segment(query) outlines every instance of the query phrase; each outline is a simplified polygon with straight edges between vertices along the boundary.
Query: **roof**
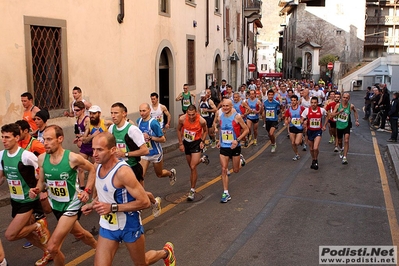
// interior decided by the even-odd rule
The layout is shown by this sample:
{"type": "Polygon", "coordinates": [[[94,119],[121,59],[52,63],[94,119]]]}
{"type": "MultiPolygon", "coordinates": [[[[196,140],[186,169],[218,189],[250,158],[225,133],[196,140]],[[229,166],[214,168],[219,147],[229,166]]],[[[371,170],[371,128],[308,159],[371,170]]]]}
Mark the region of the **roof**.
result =
{"type": "Polygon", "coordinates": [[[314,48],[321,48],[322,46],[318,44],[313,42],[305,41],[305,42],[299,45],[298,48],[302,48],[306,46],[310,46],[314,48]]]}

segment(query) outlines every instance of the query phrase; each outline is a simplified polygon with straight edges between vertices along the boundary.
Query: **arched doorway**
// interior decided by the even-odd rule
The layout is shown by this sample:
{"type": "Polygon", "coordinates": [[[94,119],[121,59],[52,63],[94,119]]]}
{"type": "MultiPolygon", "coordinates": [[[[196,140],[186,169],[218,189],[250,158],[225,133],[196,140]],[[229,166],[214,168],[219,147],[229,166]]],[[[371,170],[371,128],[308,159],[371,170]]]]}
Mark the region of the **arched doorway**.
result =
{"type": "Polygon", "coordinates": [[[170,105],[169,103],[170,99],[169,95],[170,85],[170,71],[168,55],[167,51],[171,52],[166,48],[164,48],[161,53],[159,60],[159,100],[161,104],[165,105],[168,110],[169,110],[170,105]]]}
{"type": "Polygon", "coordinates": [[[219,85],[221,84],[222,74],[221,59],[219,54],[217,54],[215,58],[214,65],[214,77],[217,81],[217,85],[219,85]]]}

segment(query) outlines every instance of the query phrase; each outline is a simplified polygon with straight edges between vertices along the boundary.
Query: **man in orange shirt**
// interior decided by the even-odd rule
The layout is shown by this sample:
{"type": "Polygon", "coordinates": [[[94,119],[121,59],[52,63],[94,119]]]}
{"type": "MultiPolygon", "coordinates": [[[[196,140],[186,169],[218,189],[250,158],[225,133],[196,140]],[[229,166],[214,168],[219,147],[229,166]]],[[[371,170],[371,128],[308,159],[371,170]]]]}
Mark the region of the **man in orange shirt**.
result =
{"type": "Polygon", "coordinates": [[[44,146],[41,142],[34,138],[30,135],[30,127],[28,122],[24,120],[19,120],[15,122],[20,126],[21,130],[20,140],[18,141],[18,145],[22,148],[29,151],[33,153],[37,156],[45,152],[45,150],[44,146]]]}
{"type": "Polygon", "coordinates": [[[21,101],[24,108],[24,109],[23,117],[22,118],[28,122],[30,126],[33,131],[36,131],[37,129],[38,128],[33,119],[37,112],[40,111],[40,108],[39,108],[33,104],[33,97],[31,93],[27,92],[26,92],[21,95],[21,101]]]}

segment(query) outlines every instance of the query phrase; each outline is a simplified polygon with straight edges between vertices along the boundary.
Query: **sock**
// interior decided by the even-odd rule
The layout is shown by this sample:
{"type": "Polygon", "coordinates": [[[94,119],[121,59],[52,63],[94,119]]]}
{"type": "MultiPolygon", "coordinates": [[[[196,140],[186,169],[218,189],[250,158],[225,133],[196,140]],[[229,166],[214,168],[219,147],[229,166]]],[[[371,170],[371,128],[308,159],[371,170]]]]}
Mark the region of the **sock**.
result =
{"type": "Polygon", "coordinates": [[[228,192],[228,190],[224,190],[225,195],[226,194],[230,194],[228,192]]]}
{"type": "Polygon", "coordinates": [[[193,188],[189,189],[193,192],[195,192],[195,189],[193,188]]]}

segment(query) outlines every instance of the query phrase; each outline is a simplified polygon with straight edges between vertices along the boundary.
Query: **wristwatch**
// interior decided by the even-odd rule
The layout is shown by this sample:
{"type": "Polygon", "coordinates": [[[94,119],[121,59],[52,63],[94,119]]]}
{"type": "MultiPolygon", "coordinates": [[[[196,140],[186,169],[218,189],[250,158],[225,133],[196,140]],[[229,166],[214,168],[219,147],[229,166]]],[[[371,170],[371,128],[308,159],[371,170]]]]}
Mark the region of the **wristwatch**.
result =
{"type": "Polygon", "coordinates": [[[128,152],[125,152],[125,157],[129,157],[129,156],[128,152]]]}
{"type": "Polygon", "coordinates": [[[118,204],[116,203],[112,203],[111,206],[111,212],[113,212],[114,213],[118,211],[118,204]]]}

